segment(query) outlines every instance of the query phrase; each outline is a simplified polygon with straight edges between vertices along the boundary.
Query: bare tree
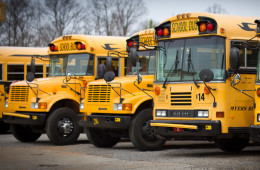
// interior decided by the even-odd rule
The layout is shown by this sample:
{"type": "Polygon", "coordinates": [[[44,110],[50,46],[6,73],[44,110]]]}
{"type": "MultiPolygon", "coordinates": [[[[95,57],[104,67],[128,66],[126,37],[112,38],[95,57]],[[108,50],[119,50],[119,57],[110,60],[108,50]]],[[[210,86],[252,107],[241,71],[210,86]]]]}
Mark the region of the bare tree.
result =
{"type": "Polygon", "coordinates": [[[226,9],[221,6],[220,4],[214,3],[213,5],[208,7],[206,10],[207,12],[217,14],[215,13],[223,14],[227,13],[226,9]]]}
{"type": "Polygon", "coordinates": [[[158,25],[159,25],[159,23],[151,19],[150,20],[146,20],[141,23],[142,30],[143,29],[148,29],[153,28],[158,25]]]}
{"type": "Polygon", "coordinates": [[[124,36],[126,36],[131,28],[137,21],[141,19],[141,17],[146,13],[146,9],[143,0],[115,0],[115,3],[116,9],[113,13],[113,18],[115,18],[116,22],[116,24],[119,35],[124,36]]]}
{"type": "Polygon", "coordinates": [[[31,26],[31,22],[33,15],[33,9],[31,5],[30,4],[30,0],[8,0],[4,1],[6,4],[6,22],[1,24],[1,45],[16,46],[28,46],[30,45],[33,38],[32,32],[30,30],[31,26]]]}
{"type": "Polygon", "coordinates": [[[77,26],[79,23],[79,21],[83,21],[84,17],[86,16],[86,12],[84,10],[83,6],[79,5],[78,1],[72,0],[45,0],[45,4],[47,8],[47,12],[48,20],[49,21],[45,27],[45,30],[49,29],[48,30],[48,35],[53,39],[59,36],[70,33],[74,33],[78,31],[79,30],[74,30],[77,26]]]}

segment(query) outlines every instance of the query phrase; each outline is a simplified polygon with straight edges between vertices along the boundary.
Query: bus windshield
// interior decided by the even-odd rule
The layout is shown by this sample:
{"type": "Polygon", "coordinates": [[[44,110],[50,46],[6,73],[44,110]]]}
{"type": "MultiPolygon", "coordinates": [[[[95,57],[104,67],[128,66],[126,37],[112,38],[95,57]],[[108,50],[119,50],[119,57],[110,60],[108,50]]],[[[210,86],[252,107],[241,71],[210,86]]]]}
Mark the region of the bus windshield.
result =
{"type": "MultiPolygon", "coordinates": [[[[145,75],[154,74],[155,66],[155,62],[156,50],[145,50],[141,51],[137,51],[138,57],[138,61],[140,62],[141,70],[140,68],[140,73],[141,75],[145,75]]],[[[126,75],[133,75],[137,73],[137,68],[132,66],[130,57],[128,57],[127,60],[127,66],[126,75]]]]}
{"type": "Polygon", "coordinates": [[[78,76],[82,76],[86,75],[89,76],[93,76],[94,74],[94,56],[95,55],[83,53],[85,54],[72,54],[58,55],[54,55],[50,57],[50,61],[49,76],[64,76],[69,74],[71,75],[78,76]]]}
{"type": "Polygon", "coordinates": [[[204,69],[209,69],[213,71],[214,75],[214,80],[225,80],[225,39],[222,37],[212,36],[206,37],[202,37],[182,39],[166,40],[158,42],[157,55],[157,61],[155,77],[155,81],[165,81],[166,77],[168,82],[171,81],[175,82],[186,81],[200,80],[199,75],[200,71],[204,69]]]}
{"type": "Polygon", "coordinates": [[[260,47],[258,47],[259,51],[258,54],[258,58],[257,71],[256,81],[260,82],[260,47]]]}

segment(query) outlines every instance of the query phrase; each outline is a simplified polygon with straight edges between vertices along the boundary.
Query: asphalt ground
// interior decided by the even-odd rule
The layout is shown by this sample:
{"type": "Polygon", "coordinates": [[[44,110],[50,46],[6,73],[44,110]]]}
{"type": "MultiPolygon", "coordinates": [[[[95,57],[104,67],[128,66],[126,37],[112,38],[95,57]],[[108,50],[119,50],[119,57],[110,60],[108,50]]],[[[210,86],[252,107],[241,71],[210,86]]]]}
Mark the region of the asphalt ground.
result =
{"type": "Polygon", "coordinates": [[[142,152],[135,149],[130,141],[125,139],[120,142],[112,148],[97,148],[88,142],[86,135],[82,134],[76,144],[67,146],[55,146],[51,144],[45,134],[40,137],[36,142],[30,143],[22,143],[18,141],[10,134],[0,135],[0,169],[34,169],[91,169],[95,170],[102,169],[160,169],[160,170],[167,169],[260,169],[260,146],[252,143],[241,152],[239,153],[226,153],[218,149],[213,142],[201,141],[168,141],[162,151],[150,151],[142,152]]]}

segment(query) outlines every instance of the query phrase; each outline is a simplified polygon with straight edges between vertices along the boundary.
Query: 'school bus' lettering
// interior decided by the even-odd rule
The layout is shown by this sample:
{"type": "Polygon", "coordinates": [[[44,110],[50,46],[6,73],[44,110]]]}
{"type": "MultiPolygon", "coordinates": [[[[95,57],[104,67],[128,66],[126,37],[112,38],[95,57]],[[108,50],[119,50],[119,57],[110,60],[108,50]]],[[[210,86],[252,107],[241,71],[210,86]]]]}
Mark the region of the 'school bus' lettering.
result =
{"type": "Polygon", "coordinates": [[[197,31],[198,29],[198,27],[196,23],[199,21],[197,20],[189,20],[189,21],[173,22],[171,25],[171,33],[178,33],[182,32],[197,31]]]}
{"type": "Polygon", "coordinates": [[[76,44],[73,42],[69,43],[60,43],[60,46],[59,51],[72,51],[76,50],[76,44]]]}
{"type": "Polygon", "coordinates": [[[154,41],[154,36],[144,36],[140,37],[140,42],[144,42],[143,43],[149,46],[155,46],[156,45],[154,41]]]}

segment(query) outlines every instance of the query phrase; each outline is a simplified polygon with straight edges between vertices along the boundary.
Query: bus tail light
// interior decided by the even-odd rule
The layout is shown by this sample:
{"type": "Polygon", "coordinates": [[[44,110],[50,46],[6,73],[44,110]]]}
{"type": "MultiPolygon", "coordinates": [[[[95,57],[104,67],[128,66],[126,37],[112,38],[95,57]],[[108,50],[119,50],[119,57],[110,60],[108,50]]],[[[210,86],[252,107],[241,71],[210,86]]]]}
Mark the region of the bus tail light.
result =
{"type": "Polygon", "coordinates": [[[129,111],[133,110],[132,109],[132,104],[130,103],[123,103],[122,108],[122,110],[129,111]]]}
{"type": "Polygon", "coordinates": [[[154,89],[155,95],[159,95],[160,93],[160,87],[155,87],[155,91],[154,89]]]}
{"type": "Polygon", "coordinates": [[[167,22],[162,24],[156,27],[155,28],[155,39],[164,38],[169,38],[171,34],[170,29],[171,31],[171,22],[169,21],[167,22]]]}
{"type": "Polygon", "coordinates": [[[75,42],[76,46],[76,49],[79,50],[85,50],[86,49],[85,45],[80,42],[75,42]]]}
{"type": "Polygon", "coordinates": [[[56,46],[53,44],[49,44],[49,47],[51,52],[58,51],[58,46],[56,46]]]}
{"type": "Polygon", "coordinates": [[[216,112],[216,117],[219,118],[224,118],[224,112],[216,112]]]}
{"type": "Polygon", "coordinates": [[[258,97],[260,97],[260,88],[258,88],[256,92],[258,97]]]}
{"type": "Polygon", "coordinates": [[[199,28],[198,31],[199,29],[199,34],[212,34],[217,33],[217,24],[215,20],[211,18],[205,17],[199,17],[199,22],[198,20],[197,24],[199,28]]]}

